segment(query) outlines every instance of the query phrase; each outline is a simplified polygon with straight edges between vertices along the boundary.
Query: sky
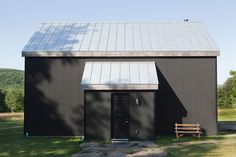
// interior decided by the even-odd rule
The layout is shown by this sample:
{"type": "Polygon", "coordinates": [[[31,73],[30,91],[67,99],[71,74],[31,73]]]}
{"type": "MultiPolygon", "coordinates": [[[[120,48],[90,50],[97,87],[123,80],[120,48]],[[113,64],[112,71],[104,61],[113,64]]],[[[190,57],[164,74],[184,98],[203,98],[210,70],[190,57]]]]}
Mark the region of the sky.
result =
{"type": "Polygon", "coordinates": [[[201,21],[221,51],[221,55],[217,58],[218,66],[218,71],[217,76],[218,80],[218,84],[223,84],[225,80],[229,77],[229,70],[236,70],[236,0],[152,0],[72,0],[6,0],[0,0],[0,68],[11,68],[24,70],[24,59],[21,55],[21,51],[41,22],[71,22],[118,21],[136,22],[171,21],[183,21],[184,19],[188,19],[192,21],[201,21]]]}

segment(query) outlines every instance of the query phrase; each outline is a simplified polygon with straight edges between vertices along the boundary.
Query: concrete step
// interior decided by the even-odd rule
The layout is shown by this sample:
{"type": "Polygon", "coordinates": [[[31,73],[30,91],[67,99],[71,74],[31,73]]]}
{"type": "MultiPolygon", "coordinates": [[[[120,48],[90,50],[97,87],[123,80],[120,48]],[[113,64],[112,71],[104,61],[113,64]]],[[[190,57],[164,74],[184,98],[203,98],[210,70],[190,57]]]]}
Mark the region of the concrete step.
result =
{"type": "Polygon", "coordinates": [[[112,139],[112,143],[118,143],[116,144],[123,143],[129,143],[129,140],[127,139],[112,139]]]}

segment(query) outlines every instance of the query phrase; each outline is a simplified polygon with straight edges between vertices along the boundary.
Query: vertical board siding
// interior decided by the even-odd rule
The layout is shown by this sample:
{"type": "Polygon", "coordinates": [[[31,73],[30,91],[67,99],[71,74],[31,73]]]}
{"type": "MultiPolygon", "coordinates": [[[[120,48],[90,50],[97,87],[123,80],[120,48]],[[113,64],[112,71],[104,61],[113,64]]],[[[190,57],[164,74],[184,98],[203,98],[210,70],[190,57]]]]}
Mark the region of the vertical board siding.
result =
{"type": "MultiPolygon", "coordinates": [[[[156,135],[170,134],[174,133],[174,122],[192,123],[199,122],[207,135],[217,134],[216,91],[216,57],[200,58],[188,57],[190,58],[36,58],[38,57],[30,58],[27,57],[25,61],[25,125],[24,131],[30,133],[30,135],[47,136],[53,136],[57,135],[62,136],[84,135],[84,92],[81,87],[81,81],[84,68],[85,62],[113,62],[132,61],[136,62],[147,61],[155,61],[159,83],[159,88],[156,94],[156,117],[155,121],[156,131],[156,135]]],[[[137,77],[129,79],[133,82],[139,83],[138,71],[132,68],[132,62],[130,69],[137,77]]],[[[107,96],[103,95],[99,98],[94,95],[99,105],[105,105],[98,102],[104,102],[108,103],[107,96]]],[[[110,121],[105,119],[97,124],[101,123],[109,129],[110,121]]],[[[124,73],[115,73],[107,76],[117,78],[124,73]]],[[[111,80],[108,78],[100,78],[100,81],[111,80]]],[[[106,68],[117,68],[119,65],[111,64],[114,66],[106,68]]],[[[104,111],[108,112],[109,108],[104,108],[104,111]]],[[[90,77],[88,73],[88,80],[90,77]]]]}
{"type": "Polygon", "coordinates": [[[110,92],[103,92],[105,91],[99,92],[92,92],[86,91],[85,94],[85,98],[86,102],[85,107],[86,107],[85,112],[86,110],[85,117],[85,128],[86,126],[85,133],[85,139],[88,140],[99,140],[110,139],[111,137],[111,96],[110,92]]]}
{"type": "Polygon", "coordinates": [[[154,95],[155,97],[154,92],[135,91],[131,91],[133,92],[130,92],[130,120],[129,124],[130,128],[129,130],[130,134],[130,140],[154,140],[155,138],[155,119],[154,112],[155,110],[154,95]],[[138,99],[140,104],[136,104],[136,99],[138,99]]]}
{"type": "Polygon", "coordinates": [[[54,59],[48,58],[26,58],[25,63],[26,68],[25,71],[25,92],[26,96],[25,101],[25,112],[26,116],[25,123],[25,133],[27,132],[33,136],[80,136],[84,135],[84,106],[83,91],[80,86],[83,71],[84,67],[84,64],[78,60],[71,59],[69,58],[65,59],[55,58],[54,59]]]}
{"type": "Polygon", "coordinates": [[[175,122],[192,123],[199,123],[204,129],[206,134],[217,134],[216,119],[216,84],[216,75],[215,62],[216,58],[173,58],[171,59],[159,58],[156,63],[158,70],[159,84],[159,88],[157,96],[157,123],[158,124],[157,128],[157,132],[161,134],[168,134],[173,133],[172,127],[175,122]],[[158,126],[165,126],[163,127],[158,127],[158,126]]]}

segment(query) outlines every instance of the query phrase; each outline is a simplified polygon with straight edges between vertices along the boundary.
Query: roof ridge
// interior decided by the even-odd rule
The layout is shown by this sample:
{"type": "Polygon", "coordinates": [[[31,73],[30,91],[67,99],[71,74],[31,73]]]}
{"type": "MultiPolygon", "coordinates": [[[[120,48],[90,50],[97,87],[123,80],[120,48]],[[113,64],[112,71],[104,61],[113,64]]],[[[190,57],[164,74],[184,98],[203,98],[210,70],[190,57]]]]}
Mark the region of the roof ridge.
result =
{"type": "Polygon", "coordinates": [[[163,22],[163,24],[168,23],[203,23],[200,21],[89,21],[73,22],[63,21],[65,22],[59,21],[55,21],[53,22],[42,22],[39,24],[79,24],[83,23],[88,24],[86,23],[97,24],[120,24],[118,23],[123,24],[140,24],[138,23],[143,24],[141,23],[146,24],[153,24],[158,23],[162,24],[163,22]]]}

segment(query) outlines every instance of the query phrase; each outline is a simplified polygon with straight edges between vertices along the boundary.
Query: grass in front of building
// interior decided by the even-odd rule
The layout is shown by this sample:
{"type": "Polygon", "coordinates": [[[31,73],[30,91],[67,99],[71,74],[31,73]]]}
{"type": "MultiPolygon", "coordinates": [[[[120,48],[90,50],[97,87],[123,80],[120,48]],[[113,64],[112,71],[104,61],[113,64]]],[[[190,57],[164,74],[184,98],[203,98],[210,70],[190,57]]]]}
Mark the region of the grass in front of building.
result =
{"type": "Polygon", "coordinates": [[[222,157],[230,157],[235,155],[236,153],[235,144],[236,146],[236,132],[221,132],[219,136],[214,136],[202,137],[199,139],[195,137],[182,137],[179,139],[174,138],[176,137],[162,137],[156,140],[156,144],[160,145],[167,153],[167,157],[183,157],[181,156],[198,157],[200,156],[207,157],[217,156],[222,157]]]}
{"type": "MultiPolygon", "coordinates": [[[[213,136],[205,136],[200,138],[200,139],[193,137],[182,137],[179,139],[174,138],[176,137],[161,137],[156,140],[156,144],[160,145],[165,151],[166,149],[167,155],[169,157],[180,157],[184,156],[197,157],[201,156],[206,157],[218,156],[223,157],[231,157],[235,156],[236,152],[235,145],[236,147],[236,132],[220,132],[219,135],[213,136]]],[[[218,119],[220,124],[225,123],[225,124],[236,125],[236,109],[222,109],[218,110],[218,119]]]]}
{"type": "MultiPolygon", "coordinates": [[[[69,156],[81,150],[80,146],[81,142],[80,138],[73,138],[51,137],[31,137],[27,139],[23,136],[23,113],[8,113],[6,114],[0,114],[0,156],[20,156],[69,156]]],[[[169,157],[188,156],[223,156],[221,157],[233,156],[236,152],[235,145],[236,147],[236,132],[220,132],[220,136],[213,136],[201,137],[200,139],[193,137],[183,137],[177,140],[175,137],[161,137],[156,140],[156,143],[166,151],[169,157]]],[[[218,111],[218,118],[220,123],[224,123],[236,125],[236,109],[222,109],[218,111]]]]}
{"type": "Polygon", "coordinates": [[[200,139],[199,139],[195,137],[182,137],[179,139],[174,138],[176,137],[162,137],[156,140],[156,144],[157,144],[167,152],[167,157],[183,157],[181,156],[198,157],[200,156],[207,157],[217,156],[222,157],[230,157],[235,155],[236,153],[235,144],[236,146],[236,132],[221,132],[220,135],[214,136],[201,137],[200,139]]]}
{"type": "Polygon", "coordinates": [[[32,157],[41,156],[72,156],[70,155],[80,151],[80,144],[82,143],[80,138],[76,137],[72,138],[62,137],[33,137],[25,138],[23,135],[23,117],[22,115],[20,119],[17,113],[15,116],[14,114],[0,114],[0,156],[3,157],[11,157],[15,156],[19,157],[34,156],[32,157]]]}

